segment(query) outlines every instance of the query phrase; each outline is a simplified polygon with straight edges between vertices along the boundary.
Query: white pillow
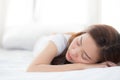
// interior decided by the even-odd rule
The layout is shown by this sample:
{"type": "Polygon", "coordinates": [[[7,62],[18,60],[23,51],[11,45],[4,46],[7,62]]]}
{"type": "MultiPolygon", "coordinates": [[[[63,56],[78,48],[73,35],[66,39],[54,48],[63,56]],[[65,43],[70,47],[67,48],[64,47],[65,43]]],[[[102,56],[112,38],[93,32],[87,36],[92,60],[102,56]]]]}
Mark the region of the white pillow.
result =
{"type": "Polygon", "coordinates": [[[3,36],[2,43],[3,48],[8,49],[21,49],[28,50],[32,50],[35,43],[38,38],[44,35],[48,34],[48,33],[41,29],[41,30],[36,27],[32,27],[26,26],[28,27],[15,27],[8,29],[6,29],[3,36]]]}
{"type": "Polygon", "coordinates": [[[82,30],[80,26],[81,25],[70,25],[72,24],[68,25],[63,25],[55,26],[57,25],[52,26],[44,25],[45,26],[37,24],[32,24],[32,25],[16,26],[11,26],[13,27],[9,26],[5,27],[4,34],[3,33],[2,44],[3,48],[8,49],[22,49],[29,50],[33,50],[33,47],[38,38],[42,37],[46,35],[48,35],[55,32],[59,33],[64,32],[69,32],[78,31],[82,30]]]}

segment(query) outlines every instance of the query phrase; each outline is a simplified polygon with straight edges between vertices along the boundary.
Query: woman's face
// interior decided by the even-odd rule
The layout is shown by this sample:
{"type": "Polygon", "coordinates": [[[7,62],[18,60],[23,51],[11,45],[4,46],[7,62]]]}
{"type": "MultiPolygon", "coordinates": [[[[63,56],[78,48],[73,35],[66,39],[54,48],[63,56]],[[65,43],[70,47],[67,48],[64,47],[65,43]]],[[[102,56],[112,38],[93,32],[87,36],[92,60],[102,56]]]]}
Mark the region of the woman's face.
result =
{"type": "Polygon", "coordinates": [[[84,34],[83,34],[75,38],[74,39],[71,43],[66,54],[66,58],[69,62],[74,63],[95,63],[100,59],[100,55],[98,54],[99,50],[99,49],[92,37],[87,33],[86,33],[84,34]]]}

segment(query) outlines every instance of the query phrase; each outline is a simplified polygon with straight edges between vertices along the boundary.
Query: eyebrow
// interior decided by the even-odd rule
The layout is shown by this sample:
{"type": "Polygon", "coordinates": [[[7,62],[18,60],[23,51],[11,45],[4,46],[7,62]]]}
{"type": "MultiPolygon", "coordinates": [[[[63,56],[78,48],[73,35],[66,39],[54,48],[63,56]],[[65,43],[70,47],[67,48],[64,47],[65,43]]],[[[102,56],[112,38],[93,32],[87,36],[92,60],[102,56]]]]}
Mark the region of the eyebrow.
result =
{"type": "MultiPolygon", "coordinates": [[[[83,48],[82,48],[85,55],[91,60],[92,60],[91,57],[88,56],[88,55],[83,48]]],[[[81,41],[81,47],[82,45],[82,41],[83,37],[81,35],[80,43],[81,41]]]]}

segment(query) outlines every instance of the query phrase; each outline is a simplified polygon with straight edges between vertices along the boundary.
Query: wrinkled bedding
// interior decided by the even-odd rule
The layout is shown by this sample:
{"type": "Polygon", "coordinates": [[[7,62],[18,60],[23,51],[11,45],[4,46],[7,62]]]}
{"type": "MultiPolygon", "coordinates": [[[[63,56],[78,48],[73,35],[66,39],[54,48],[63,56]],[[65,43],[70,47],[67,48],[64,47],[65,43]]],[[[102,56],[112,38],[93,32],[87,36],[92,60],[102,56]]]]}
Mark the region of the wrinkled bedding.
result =
{"type": "Polygon", "coordinates": [[[120,69],[119,65],[118,67],[102,68],[97,68],[82,70],[71,71],[59,72],[35,72],[37,73],[33,72],[27,72],[25,71],[29,64],[33,58],[33,56],[32,51],[18,50],[10,50],[0,49],[0,79],[3,80],[120,80],[120,69]]]}

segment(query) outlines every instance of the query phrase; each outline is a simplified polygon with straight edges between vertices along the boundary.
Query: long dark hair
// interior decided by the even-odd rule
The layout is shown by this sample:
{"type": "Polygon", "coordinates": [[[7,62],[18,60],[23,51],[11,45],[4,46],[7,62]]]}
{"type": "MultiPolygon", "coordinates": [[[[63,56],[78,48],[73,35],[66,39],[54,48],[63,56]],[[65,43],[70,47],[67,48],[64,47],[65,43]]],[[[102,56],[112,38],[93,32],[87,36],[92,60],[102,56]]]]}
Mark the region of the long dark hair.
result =
{"type": "Polygon", "coordinates": [[[89,33],[96,43],[100,49],[100,52],[99,52],[101,56],[101,62],[104,61],[111,61],[115,63],[116,63],[120,62],[120,35],[118,31],[111,26],[102,24],[98,24],[96,25],[92,25],[88,27],[85,31],[76,33],[71,36],[68,42],[68,44],[66,48],[64,50],[60,56],[55,57],[51,63],[51,64],[55,65],[60,64],[69,64],[71,63],[67,61],[65,57],[67,51],[69,46],[74,38],[81,35],[81,34],[88,33],[89,33]]]}

